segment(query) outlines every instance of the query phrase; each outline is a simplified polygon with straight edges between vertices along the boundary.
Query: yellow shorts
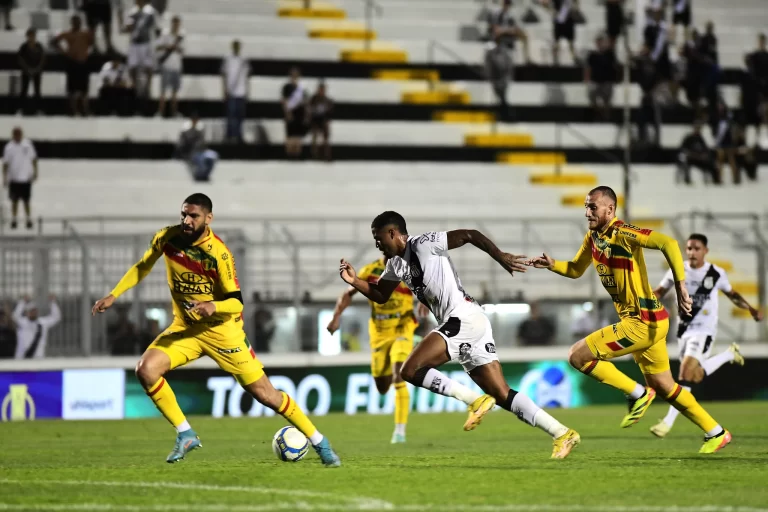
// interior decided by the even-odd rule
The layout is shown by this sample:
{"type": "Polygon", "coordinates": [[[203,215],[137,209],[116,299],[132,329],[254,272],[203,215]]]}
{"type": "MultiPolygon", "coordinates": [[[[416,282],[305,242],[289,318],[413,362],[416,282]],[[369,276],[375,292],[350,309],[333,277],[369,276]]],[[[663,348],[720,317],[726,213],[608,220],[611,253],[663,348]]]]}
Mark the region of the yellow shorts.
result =
{"type": "Polygon", "coordinates": [[[669,327],[669,321],[665,320],[650,324],[634,318],[624,318],[618,323],[607,326],[587,336],[586,341],[587,345],[597,359],[606,360],[631,353],[644,374],[658,374],[670,369],[669,359],[666,344],[666,337],[669,327]]]}
{"type": "Polygon", "coordinates": [[[172,324],[152,342],[148,349],[159,349],[168,355],[171,361],[171,369],[184,365],[199,358],[203,355],[207,355],[217,363],[220,368],[233,376],[241,385],[245,386],[259,380],[264,374],[263,367],[249,343],[240,323],[231,322],[213,327],[202,325],[189,326],[178,320],[174,320],[172,324]]]}
{"type": "Polygon", "coordinates": [[[414,338],[413,334],[415,327],[414,325],[414,329],[406,329],[404,332],[383,334],[371,333],[371,338],[370,340],[372,353],[371,368],[371,373],[374,378],[388,376],[392,376],[392,366],[396,363],[403,363],[407,359],[413,348],[414,338]]]}

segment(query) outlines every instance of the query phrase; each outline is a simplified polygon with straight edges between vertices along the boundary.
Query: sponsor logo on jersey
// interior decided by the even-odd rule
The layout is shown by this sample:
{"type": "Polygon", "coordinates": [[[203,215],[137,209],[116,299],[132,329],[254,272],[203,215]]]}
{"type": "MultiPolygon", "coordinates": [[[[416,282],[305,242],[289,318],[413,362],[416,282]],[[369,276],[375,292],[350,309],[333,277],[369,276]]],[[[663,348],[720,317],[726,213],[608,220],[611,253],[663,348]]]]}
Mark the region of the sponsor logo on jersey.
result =
{"type": "Polygon", "coordinates": [[[610,275],[611,273],[607,266],[601,263],[602,264],[598,264],[596,268],[599,275],[601,276],[610,275]]]}
{"type": "Polygon", "coordinates": [[[211,283],[203,283],[197,284],[189,283],[178,280],[173,280],[173,291],[176,293],[189,295],[198,294],[212,294],[213,288],[211,283]]]}
{"type": "Polygon", "coordinates": [[[714,280],[712,276],[707,276],[703,281],[702,286],[703,284],[703,287],[709,290],[711,290],[714,286],[714,280]]]}
{"type": "Polygon", "coordinates": [[[606,287],[616,287],[616,282],[613,276],[608,275],[606,276],[600,276],[601,283],[606,287]]]}
{"type": "Polygon", "coordinates": [[[237,347],[235,348],[226,349],[222,348],[218,348],[216,349],[218,353],[225,354],[232,354],[236,353],[241,352],[241,347],[237,347]]]}

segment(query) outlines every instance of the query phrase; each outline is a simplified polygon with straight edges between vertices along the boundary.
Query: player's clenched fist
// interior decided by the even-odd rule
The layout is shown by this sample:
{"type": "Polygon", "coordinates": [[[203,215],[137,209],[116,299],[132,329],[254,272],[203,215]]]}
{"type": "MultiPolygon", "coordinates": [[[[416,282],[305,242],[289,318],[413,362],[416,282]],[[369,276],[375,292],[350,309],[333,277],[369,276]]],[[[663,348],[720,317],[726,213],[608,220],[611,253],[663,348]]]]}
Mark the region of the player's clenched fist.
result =
{"type": "Polygon", "coordinates": [[[340,259],[340,276],[346,283],[350,284],[354,283],[357,276],[354,267],[343,259],[340,259]]]}
{"type": "Polygon", "coordinates": [[[92,309],[92,315],[95,315],[97,313],[102,313],[111,307],[116,299],[112,294],[98,300],[94,305],[92,309]]]}

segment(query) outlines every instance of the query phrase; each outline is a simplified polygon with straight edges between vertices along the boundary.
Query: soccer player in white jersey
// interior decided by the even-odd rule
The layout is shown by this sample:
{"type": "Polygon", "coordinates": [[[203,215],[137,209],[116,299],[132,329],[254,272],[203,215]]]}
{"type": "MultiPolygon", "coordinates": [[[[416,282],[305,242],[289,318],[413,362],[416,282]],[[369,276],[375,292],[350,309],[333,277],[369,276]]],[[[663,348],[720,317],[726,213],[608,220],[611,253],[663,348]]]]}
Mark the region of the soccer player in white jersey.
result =
{"type": "MultiPolygon", "coordinates": [[[[737,292],[732,287],[724,270],[720,267],[705,260],[708,250],[708,241],[705,235],[694,233],[687,239],[686,254],[688,259],[685,264],[686,288],[690,290],[693,301],[692,311],[689,318],[681,318],[678,327],[678,345],[681,362],[678,378],[679,384],[689,390],[726,363],[744,365],[744,357],[740,354],[738,345],[734,343],[726,350],[711,357],[718,321],[718,290],[723,292],[737,307],[748,310],[754,319],[759,322],[762,318],[762,313],[753,307],[737,292]]],[[[670,407],[667,416],[649,430],[658,437],[664,437],[669,433],[679,413],[674,407],[670,407]]],[[[654,293],[659,300],[674,286],[671,269],[664,277],[654,293]]]]}
{"type": "Polygon", "coordinates": [[[506,382],[497,356],[490,322],[477,302],[465,292],[447,252],[469,243],[487,253],[510,273],[526,271],[522,261],[527,258],[502,252],[492,241],[476,230],[460,230],[426,233],[419,236],[409,236],[404,218],[396,212],[387,211],[374,218],[371,227],[376,246],[387,259],[385,270],[376,283],[358,278],[355,269],[342,258],[340,265],[340,274],[343,280],[372,301],[382,304],[386,302],[401,281],[406,283],[416,296],[435,316],[439,325],[422,340],[402,365],[401,376],[407,382],[445,396],[454,397],[468,405],[469,415],[463,430],[472,431],[496,404],[517,415],[519,419],[550,434],[554,444],[552,458],[564,459],[580,441],[579,433],[564,426],[523,394],[511,389],[506,382]],[[437,367],[454,360],[459,362],[478,386],[487,394],[481,395],[441,373],[437,367]]]}

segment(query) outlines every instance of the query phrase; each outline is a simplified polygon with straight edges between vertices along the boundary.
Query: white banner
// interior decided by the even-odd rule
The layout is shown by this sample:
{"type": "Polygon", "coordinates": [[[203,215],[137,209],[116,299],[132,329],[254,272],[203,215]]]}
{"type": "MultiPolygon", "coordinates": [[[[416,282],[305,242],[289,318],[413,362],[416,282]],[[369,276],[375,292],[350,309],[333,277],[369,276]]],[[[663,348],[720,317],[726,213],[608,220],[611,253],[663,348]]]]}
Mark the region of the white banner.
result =
{"type": "Polygon", "coordinates": [[[67,419],[120,419],[124,418],[125,371],[121,369],[90,369],[86,370],[64,370],[63,375],[62,398],[62,418],[67,419]]]}

